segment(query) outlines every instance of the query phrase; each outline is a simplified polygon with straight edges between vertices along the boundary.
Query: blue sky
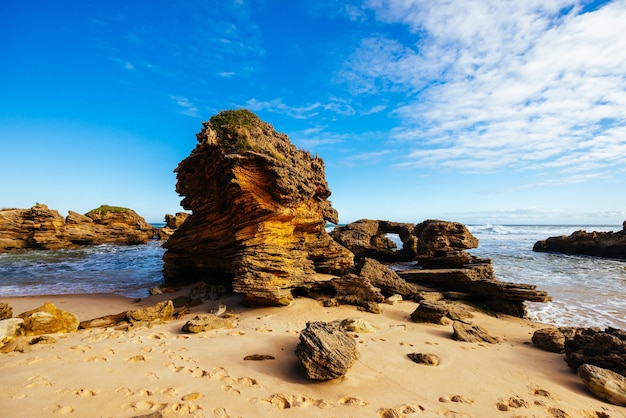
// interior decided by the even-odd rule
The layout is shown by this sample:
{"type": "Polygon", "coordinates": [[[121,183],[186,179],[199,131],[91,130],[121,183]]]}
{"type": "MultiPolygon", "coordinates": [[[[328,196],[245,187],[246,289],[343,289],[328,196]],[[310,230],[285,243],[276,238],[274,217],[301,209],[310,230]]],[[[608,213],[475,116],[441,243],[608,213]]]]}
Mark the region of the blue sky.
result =
{"type": "Polygon", "coordinates": [[[324,158],[332,201],[343,223],[366,218],[413,222],[436,218],[471,223],[511,223],[614,224],[619,226],[626,217],[626,33],[626,1],[506,0],[443,0],[283,1],[275,0],[169,1],[25,1],[0,3],[0,207],[29,207],[39,201],[65,214],[70,210],[85,212],[102,204],[131,207],[151,222],[161,222],[164,214],[180,211],[173,170],[194,148],[201,123],[222,109],[246,107],[290,137],[293,143],[324,158]]]}

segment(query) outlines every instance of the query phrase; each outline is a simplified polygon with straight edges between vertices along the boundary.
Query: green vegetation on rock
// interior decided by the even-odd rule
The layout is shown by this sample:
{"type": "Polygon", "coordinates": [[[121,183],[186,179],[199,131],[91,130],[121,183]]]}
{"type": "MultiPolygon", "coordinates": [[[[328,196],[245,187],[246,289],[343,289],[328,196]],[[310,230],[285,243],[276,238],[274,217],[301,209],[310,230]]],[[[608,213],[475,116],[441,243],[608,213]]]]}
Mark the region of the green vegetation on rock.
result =
{"type": "Polygon", "coordinates": [[[96,213],[100,215],[100,216],[104,216],[106,213],[111,212],[117,213],[118,212],[124,212],[129,210],[128,208],[106,205],[101,205],[100,207],[93,209],[87,213],[96,213]]]}
{"type": "Polygon", "coordinates": [[[252,112],[246,109],[239,109],[235,110],[224,110],[210,118],[210,125],[217,133],[218,141],[223,145],[235,152],[242,152],[254,149],[254,145],[250,141],[249,127],[250,128],[260,123],[260,119],[252,112]]]}

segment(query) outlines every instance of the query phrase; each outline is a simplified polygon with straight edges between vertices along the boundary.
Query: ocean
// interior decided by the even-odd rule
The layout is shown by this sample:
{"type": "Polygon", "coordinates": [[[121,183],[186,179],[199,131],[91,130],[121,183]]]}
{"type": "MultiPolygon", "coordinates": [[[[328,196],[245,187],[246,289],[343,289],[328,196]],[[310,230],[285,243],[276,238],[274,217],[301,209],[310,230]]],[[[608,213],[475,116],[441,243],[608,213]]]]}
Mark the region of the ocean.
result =
{"type": "MultiPolygon", "coordinates": [[[[479,239],[479,247],[470,251],[474,255],[492,259],[496,278],[503,281],[533,284],[552,295],[553,301],[548,303],[527,303],[529,319],[560,326],[590,326],[626,328],[626,261],[533,252],[532,247],[536,241],[553,236],[568,235],[577,230],[618,231],[622,227],[602,226],[540,226],[518,225],[468,225],[469,230],[479,239]]],[[[133,246],[104,245],[51,251],[33,251],[10,254],[0,254],[0,301],[3,296],[96,293],[115,293],[134,298],[147,297],[149,288],[162,282],[162,241],[152,241],[145,245],[133,246]]]]}

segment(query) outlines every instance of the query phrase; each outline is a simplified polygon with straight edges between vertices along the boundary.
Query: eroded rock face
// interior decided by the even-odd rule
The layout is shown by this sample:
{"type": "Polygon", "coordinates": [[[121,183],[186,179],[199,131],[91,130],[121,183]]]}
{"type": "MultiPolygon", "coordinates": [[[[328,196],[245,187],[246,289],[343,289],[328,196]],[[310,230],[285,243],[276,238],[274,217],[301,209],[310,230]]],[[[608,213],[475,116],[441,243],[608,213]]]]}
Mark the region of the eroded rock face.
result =
{"type": "Polygon", "coordinates": [[[552,237],[536,242],[533,247],[533,251],[540,252],[554,252],[568,254],[586,255],[598,257],[622,259],[626,259],[626,220],[622,230],[617,232],[595,232],[577,231],[568,236],[552,237]]]}
{"type": "Polygon", "coordinates": [[[50,250],[73,247],[83,245],[94,245],[112,243],[130,245],[146,243],[156,235],[156,229],[149,224],[133,210],[124,208],[115,208],[115,210],[107,210],[102,207],[91,211],[84,215],[70,211],[65,219],[57,211],[49,209],[46,205],[38,204],[29,209],[8,209],[0,210],[0,252],[29,249],[50,250]]]}
{"type": "Polygon", "coordinates": [[[271,125],[261,121],[251,111],[223,111],[206,122],[197,137],[199,144],[177,168],[177,192],[183,196],[182,206],[193,212],[164,245],[164,276],[166,284],[192,283],[201,280],[211,284],[224,284],[245,295],[244,303],[251,305],[285,305],[291,302],[293,289],[312,287],[320,278],[319,273],[341,274],[354,263],[352,253],[334,241],[325,230],[326,222],[338,222],[338,216],[328,200],[330,193],[325,177],[323,161],[293,146],[286,135],[276,132],[271,125]]]}

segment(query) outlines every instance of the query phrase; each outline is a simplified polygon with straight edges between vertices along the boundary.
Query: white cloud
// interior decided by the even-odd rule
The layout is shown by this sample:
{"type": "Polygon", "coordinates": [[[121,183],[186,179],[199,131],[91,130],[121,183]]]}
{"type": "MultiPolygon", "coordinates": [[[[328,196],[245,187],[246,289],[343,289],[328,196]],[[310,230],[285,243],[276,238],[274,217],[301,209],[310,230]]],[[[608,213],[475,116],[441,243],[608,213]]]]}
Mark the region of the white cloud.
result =
{"type": "Polygon", "coordinates": [[[328,103],[323,103],[317,102],[300,106],[291,106],[286,104],[280,99],[273,99],[269,101],[260,101],[254,98],[246,101],[246,107],[253,111],[259,111],[263,110],[275,113],[280,113],[289,117],[297,119],[305,119],[318,116],[323,111],[327,111],[333,114],[340,115],[354,115],[356,112],[347,100],[335,98],[331,99],[328,103]]]}
{"type": "Polygon", "coordinates": [[[170,96],[170,98],[179,108],[178,113],[189,116],[194,117],[199,117],[199,111],[197,107],[187,98],[182,96],[170,96]]]}
{"type": "Polygon", "coordinates": [[[402,123],[392,132],[391,139],[412,149],[405,162],[405,166],[441,166],[476,172],[496,170],[558,169],[580,177],[586,172],[623,164],[626,160],[626,33],[622,28],[626,18],[626,0],[614,1],[592,12],[582,13],[581,3],[564,0],[518,2],[494,0],[477,1],[451,0],[436,2],[412,0],[371,0],[366,3],[381,22],[406,24],[410,31],[403,37],[384,35],[364,39],[345,67],[342,75],[355,94],[397,93],[406,99],[393,111],[402,123]]]}

